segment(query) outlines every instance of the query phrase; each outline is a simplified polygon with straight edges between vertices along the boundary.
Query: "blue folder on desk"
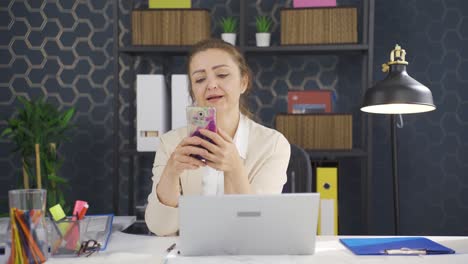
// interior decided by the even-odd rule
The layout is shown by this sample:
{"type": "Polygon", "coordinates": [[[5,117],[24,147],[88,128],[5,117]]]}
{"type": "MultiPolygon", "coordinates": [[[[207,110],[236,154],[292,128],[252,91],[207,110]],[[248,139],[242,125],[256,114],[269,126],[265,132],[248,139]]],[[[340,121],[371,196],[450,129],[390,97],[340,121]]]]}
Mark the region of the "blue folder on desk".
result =
{"type": "Polygon", "coordinates": [[[340,239],[340,242],[357,255],[413,255],[436,254],[453,254],[455,251],[431,240],[423,237],[391,237],[389,238],[354,238],[340,239]]]}

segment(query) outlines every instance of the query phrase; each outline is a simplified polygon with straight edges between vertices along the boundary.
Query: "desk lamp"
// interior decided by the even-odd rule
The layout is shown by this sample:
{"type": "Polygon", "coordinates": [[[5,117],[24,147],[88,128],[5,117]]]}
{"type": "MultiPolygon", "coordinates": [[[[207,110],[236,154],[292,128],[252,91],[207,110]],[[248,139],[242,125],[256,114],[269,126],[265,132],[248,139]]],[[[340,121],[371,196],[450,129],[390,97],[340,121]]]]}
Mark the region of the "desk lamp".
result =
{"type": "Polygon", "coordinates": [[[429,112],[436,109],[434,104],[431,91],[425,86],[409,76],[405,69],[408,63],[405,59],[406,52],[397,44],[390,54],[390,61],[382,66],[382,72],[389,72],[386,78],[378,82],[372,87],[366,90],[361,111],[376,114],[390,114],[391,130],[392,171],[393,179],[394,226],[396,235],[399,235],[399,208],[397,150],[396,130],[395,115],[429,112]]]}

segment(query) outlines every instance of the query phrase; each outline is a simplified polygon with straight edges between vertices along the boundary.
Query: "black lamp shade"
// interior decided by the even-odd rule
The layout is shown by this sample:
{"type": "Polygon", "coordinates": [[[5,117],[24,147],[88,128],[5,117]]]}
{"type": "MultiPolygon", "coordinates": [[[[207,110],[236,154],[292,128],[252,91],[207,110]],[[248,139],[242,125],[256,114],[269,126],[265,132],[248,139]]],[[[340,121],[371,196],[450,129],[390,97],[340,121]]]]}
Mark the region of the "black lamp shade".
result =
{"type": "Polygon", "coordinates": [[[367,90],[364,97],[363,105],[361,111],[380,114],[405,114],[426,112],[435,110],[435,107],[431,91],[425,86],[409,76],[406,70],[406,65],[402,64],[389,65],[389,73],[386,78],[367,90]]]}

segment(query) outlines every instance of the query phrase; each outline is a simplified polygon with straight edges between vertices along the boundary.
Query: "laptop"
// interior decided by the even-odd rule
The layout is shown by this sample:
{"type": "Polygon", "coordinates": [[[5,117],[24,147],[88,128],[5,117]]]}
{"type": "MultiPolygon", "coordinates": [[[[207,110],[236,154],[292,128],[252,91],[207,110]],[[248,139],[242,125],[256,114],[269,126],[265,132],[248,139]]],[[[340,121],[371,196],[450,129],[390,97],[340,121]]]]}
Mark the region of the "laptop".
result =
{"type": "Polygon", "coordinates": [[[319,199],[319,193],[297,193],[293,194],[263,195],[184,196],[179,197],[179,220],[180,234],[178,247],[181,255],[190,256],[229,255],[314,255],[317,226],[319,199]]]}

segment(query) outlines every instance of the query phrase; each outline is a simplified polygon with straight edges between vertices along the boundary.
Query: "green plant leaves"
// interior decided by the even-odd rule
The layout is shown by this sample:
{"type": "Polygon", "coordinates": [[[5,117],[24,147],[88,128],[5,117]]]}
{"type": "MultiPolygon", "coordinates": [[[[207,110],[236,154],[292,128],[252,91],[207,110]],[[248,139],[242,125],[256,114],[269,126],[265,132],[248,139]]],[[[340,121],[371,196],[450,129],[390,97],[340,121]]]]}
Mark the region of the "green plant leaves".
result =
{"type": "Polygon", "coordinates": [[[62,127],[66,127],[68,124],[70,120],[74,114],[75,110],[74,108],[69,108],[62,116],[60,122],[62,127]]]}
{"type": "Polygon", "coordinates": [[[270,32],[270,28],[272,24],[272,20],[267,16],[257,16],[256,19],[256,24],[257,32],[260,33],[266,33],[270,32]]]}
{"type": "Polygon", "coordinates": [[[54,174],[49,174],[48,176],[47,174],[48,180],[61,184],[67,184],[68,182],[67,180],[58,176],[54,174]]]}
{"type": "Polygon", "coordinates": [[[11,127],[9,127],[5,129],[0,136],[1,137],[5,137],[7,135],[11,134],[13,131],[11,127]]]}
{"type": "MultiPolygon", "coordinates": [[[[20,152],[24,160],[24,167],[27,174],[27,179],[33,182],[32,187],[37,186],[35,174],[35,144],[39,144],[40,148],[41,164],[41,173],[43,176],[43,188],[46,188],[48,192],[48,205],[54,205],[59,201],[64,207],[65,197],[62,188],[69,182],[65,179],[60,177],[57,174],[62,164],[62,160],[57,156],[56,149],[51,147],[52,143],[59,147],[61,142],[67,140],[66,133],[73,127],[70,123],[75,113],[75,109],[71,108],[63,112],[61,112],[54,106],[46,102],[44,98],[29,101],[23,97],[18,97],[19,102],[22,104],[22,108],[18,108],[16,118],[12,118],[7,121],[7,128],[3,130],[0,136],[10,139],[16,146],[13,152],[20,152]]],[[[24,183],[19,185],[24,186],[24,183]]]]}
{"type": "Polygon", "coordinates": [[[224,33],[235,33],[237,30],[237,24],[238,20],[234,17],[223,17],[219,22],[219,23],[222,28],[224,33]]]}

